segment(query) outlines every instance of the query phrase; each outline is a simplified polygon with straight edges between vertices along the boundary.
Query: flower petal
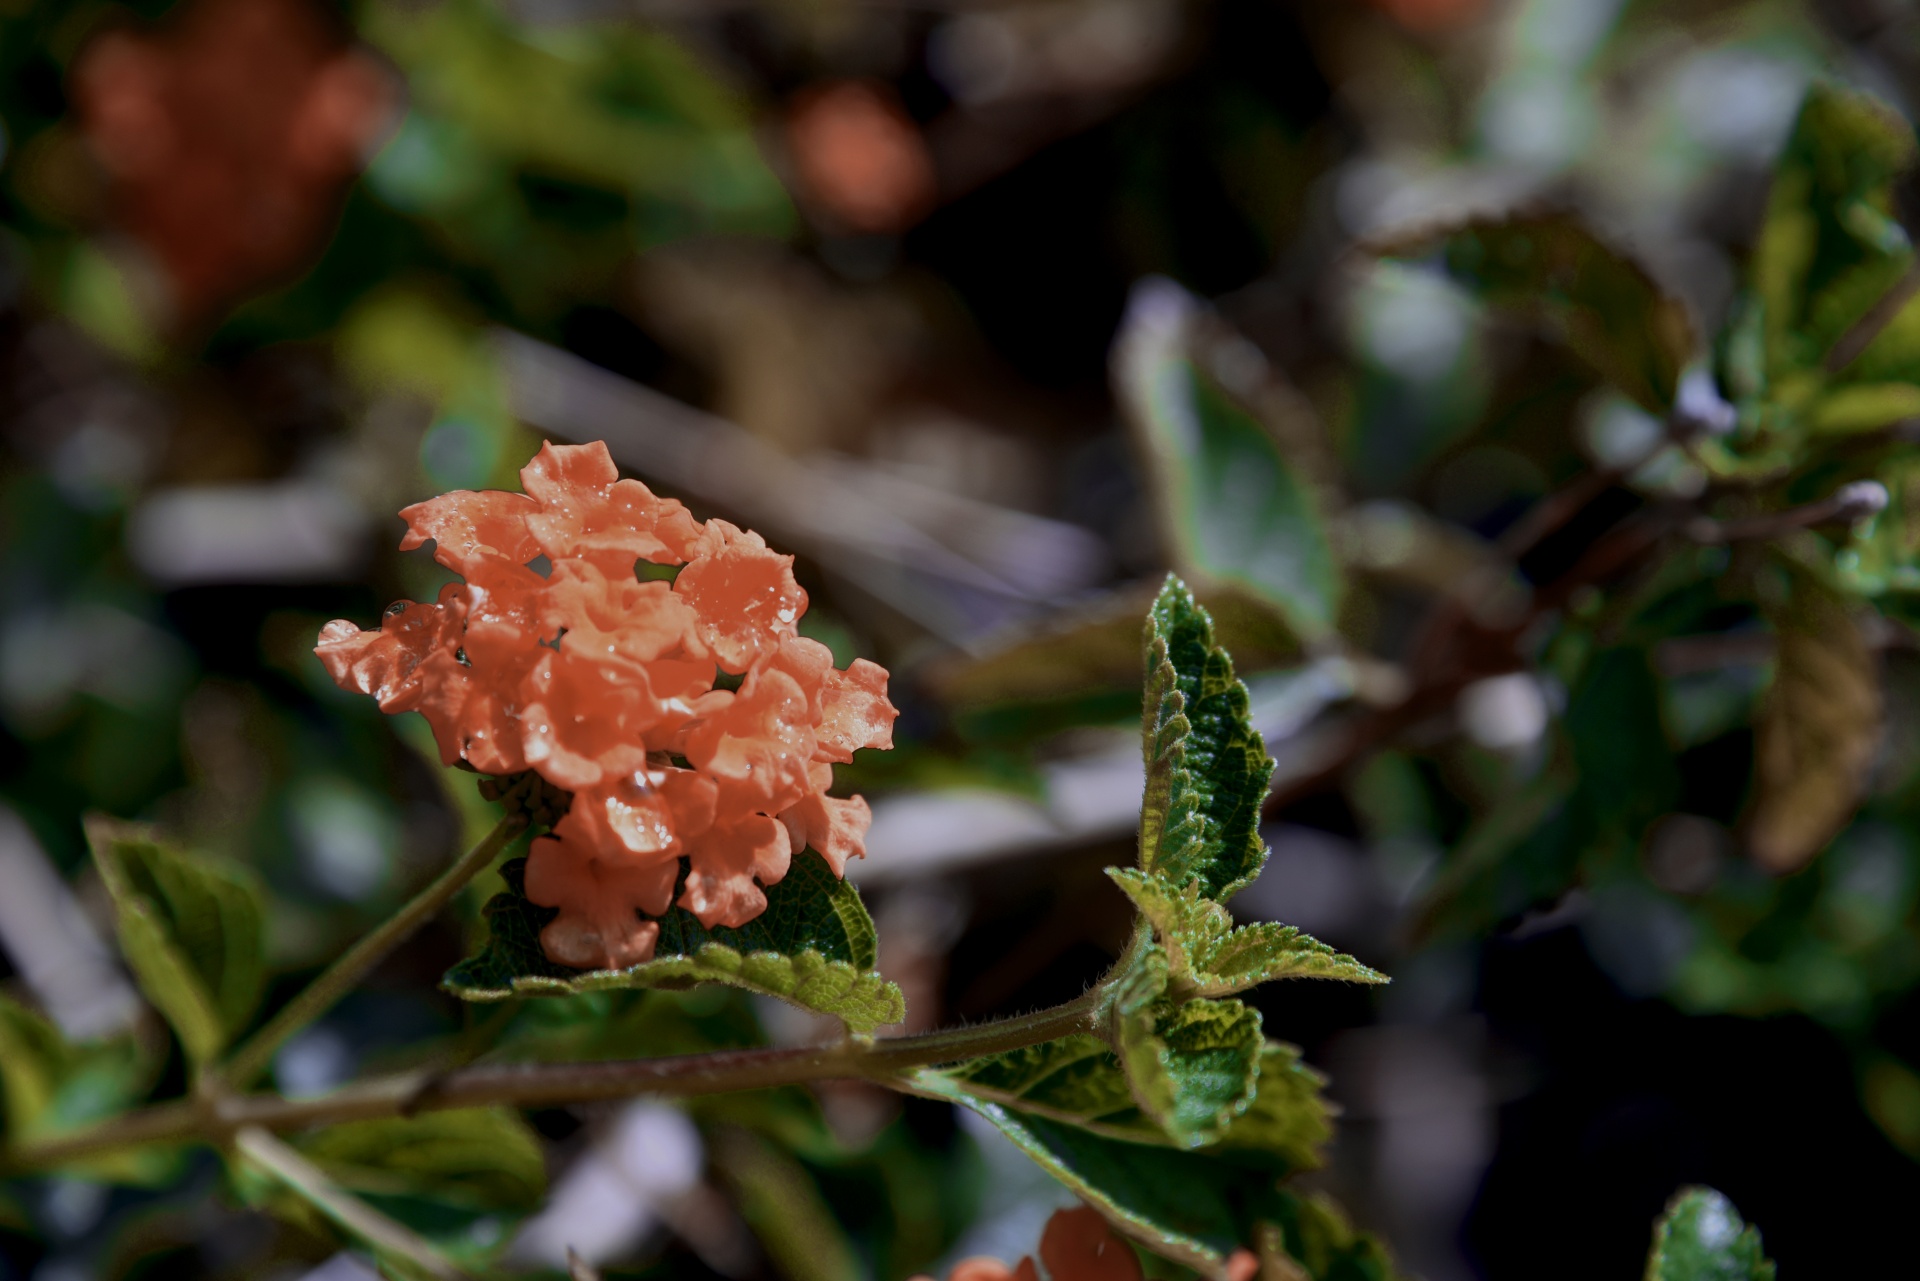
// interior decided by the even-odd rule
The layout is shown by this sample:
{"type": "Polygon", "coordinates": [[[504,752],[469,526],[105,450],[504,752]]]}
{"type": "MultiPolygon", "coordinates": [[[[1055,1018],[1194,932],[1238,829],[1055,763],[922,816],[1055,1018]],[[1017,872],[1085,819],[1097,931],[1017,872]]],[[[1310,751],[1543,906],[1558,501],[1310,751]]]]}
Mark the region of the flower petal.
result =
{"type": "Polygon", "coordinates": [[[549,441],[519,472],[522,488],[533,501],[546,506],[564,505],[580,490],[604,490],[618,480],[618,471],[604,442],[599,441],[578,445],[555,445],[549,441]]]}
{"type": "Polygon", "coordinates": [[[738,927],[758,917],[766,908],[766,898],[755,878],[768,885],[778,882],[787,872],[791,850],[786,826],[760,813],[722,821],[688,844],[691,869],[678,902],[710,929],[717,925],[738,927]]]}
{"type": "Polygon", "coordinates": [[[540,553],[524,519],[537,508],[527,496],[499,491],[459,491],[450,492],[405,508],[399,513],[409,528],[399,547],[410,551],[430,540],[435,542],[434,559],[468,579],[521,567],[540,553]]]}
{"type": "Polygon", "coordinates": [[[701,542],[701,553],[677,575],[673,590],[687,600],[697,614],[699,634],[726,672],[744,674],[756,658],[775,649],[783,638],[795,635],[798,618],[804,613],[808,598],[792,576],[792,557],[770,551],[760,536],[718,520],[708,521],[701,542]]]}
{"type": "Polygon", "coordinates": [[[864,748],[886,750],[892,748],[892,726],[899,713],[887,697],[888,672],[883,667],[864,659],[857,659],[843,672],[829,672],[821,697],[822,711],[816,734],[820,758],[841,763],[851,762],[853,751],[864,748]]]}
{"type": "Polygon", "coordinates": [[[390,608],[378,631],[363,631],[347,620],[335,620],[324,627],[314,651],[338,686],[374,696],[383,712],[400,713],[419,705],[424,690],[417,669],[430,653],[445,643],[450,618],[439,605],[400,601],[390,608]]]}
{"type": "Polygon", "coordinates": [[[538,905],[559,909],[559,915],[541,931],[543,952],[556,963],[582,969],[623,969],[652,958],[659,931],[658,921],[642,919],[640,912],[664,913],[678,875],[677,859],[645,860],[630,856],[610,857],[593,842],[580,840],[568,814],[556,828],[553,836],[536,839],[530,848],[524,885],[529,900],[538,905]]]}
{"type": "Polygon", "coordinates": [[[864,858],[866,836],[871,823],[871,810],[864,798],[858,796],[843,800],[815,794],[804,798],[781,813],[779,817],[788,830],[792,847],[796,851],[810,847],[825,858],[836,876],[844,876],[845,863],[852,858],[864,858]]]}
{"type": "Polygon", "coordinates": [[[1103,1217],[1091,1207],[1082,1206],[1058,1211],[1050,1219],[1040,1241],[1039,1256],[1053,1281],[1141,1281],[1142,1273],[1138,1259],[1130,1246],[1116,1235],[1103,1217]]]}
{"type": "Polygon", "coordinates": [[[683,738],[687,758],[696,767],[714,776],[721,783],[723,808],[779,811],[797,800],[808,789],[808,766],[815,747],[804,694],[786,673],[764,669],[757,672],[728,703],[703,698],[702,705],[717,709],[690,726],[683,738]]]}

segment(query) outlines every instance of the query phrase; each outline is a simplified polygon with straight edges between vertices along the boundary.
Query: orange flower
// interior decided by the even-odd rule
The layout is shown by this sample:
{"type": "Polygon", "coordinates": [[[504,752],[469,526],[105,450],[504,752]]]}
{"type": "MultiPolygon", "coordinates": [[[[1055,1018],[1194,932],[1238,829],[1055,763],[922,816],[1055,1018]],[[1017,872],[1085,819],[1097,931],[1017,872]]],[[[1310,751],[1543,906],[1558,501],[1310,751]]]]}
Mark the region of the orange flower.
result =
{"type": "MultiPolygon", "coordinates": [[[[1097,1211],[1085,1205],[1054,1212],[1043,1233],[1038,1251],[1049,1281],[1142,1281],[1143,1271],[1134,1252],[1097,1211]]],[[[973,1257],[958,1261],[948,1272],[947,1281],[1042,1281],[1033,1258],[1027,1257],[1011,1268],[995,1258],[973,1257]]],[[[1227,1281],[1253,1281],[1259,1272],[1259,1260],[1250,1250],[1238,1249],[1226,1260],[1227,1281]]],[[[919,1276],[910,1281],[932,1281],[931,1277],[919,1276]]]]}
{"type": "Polygon", "coordinates": [[[419,711],[429,720],[444,762],[500,775],[529,769],[574,794],[568,814],[530,849],[525,888],[532,902],[559,910],[540,938],[550,960],[579,968],[623,968],[652,957],[658,918],[676,902],[707,926],[743,926],[766,909],[765,888],[784,877],[794,853],[811,846],[841,875],[849,858],[862,857],[870,813],[863,799],[831,799],[832,766],[861,748],[889,748],[895,710],[886,697],[886,670],[863,659],[838,672],[826,647],[797,635],[807,596],[792,577],[792,557],[772,552],[758,535],[720,521],[697,523],[681,504],[619,477],[603,443],[544,447],[521,473],[525,494],[457,491],[405,508],[405,550],[433,543],[436,560],[463,576],[432,604],[398,603],[375,632],[338,620],[323,629],[316,651],[337,684],[375,697],[384,712],[419,711]],[[682,567],[671,583],[637,577],[642,562],[682,567]],[[720,670],[744,676],[737,691],[713,688],[720,670]]]}
{"type": "MultiPolygon", "coordinates": [[[[1057,1211],[1049,1220],[1040,1241],[1039,1254],[1050,1281],[1142,1281],[1142,1269],[1131,1247],[1112,1231],[1106,1220],[1093,1208],[1081,1206],[1057,1211]]],[[[1040,1281],[1033,1258],[1024,1258],[1013,1268],[991,1258],[976,1257],[962,1260],[950,1270],[947,1281],[1040,1281]]],[[[932,1281],[924,1276],[913,1281],[932,1281]]]]}

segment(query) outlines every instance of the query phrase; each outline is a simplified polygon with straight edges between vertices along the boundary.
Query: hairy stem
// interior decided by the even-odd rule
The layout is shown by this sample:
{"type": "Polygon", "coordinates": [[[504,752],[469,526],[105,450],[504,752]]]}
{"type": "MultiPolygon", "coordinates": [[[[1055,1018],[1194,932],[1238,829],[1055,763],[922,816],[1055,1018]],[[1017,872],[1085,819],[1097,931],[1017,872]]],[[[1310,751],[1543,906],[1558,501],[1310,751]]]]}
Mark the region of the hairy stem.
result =
{"type": "Polygon", "coordinates": [[[22,1145],[5,1154],[0,1170],[13,1173],[56,1166],[104,1151],[157,1142],[224,1143],[245,1130],[288,1131],[351,1121],[484,1106],[553,1106],[650,1094],[691,1095],[740,1091],[829,1079],[861,1079],[904,1089],[902,1074],[914,1069],[1040,1043],[1092,1029],[1103,989],[1095,987],[1075,1000],[1051,1009],[967,1027],[879,1040],[851,1038],[831,1045],[740,1050],[636,1060],[589,1063],[486,1065],[445,1072],[412,1072],[368,1079],[312,1099],[290,1100],[275,1095],[217,1096],[148,1107],[67,1136],[22,1145]]]}
{"type": "Polygon", "coordinates": [[[487,869],[505,848],[529,826],[525,813],[513,812],[504,817],[488,835],[372,932],[366,935],[281,1010],[233,1053],[218,1075],[229,1089],[245,1089],[265,1070],[282,1043],[332,1008],[391,952],[437,914],[475,877],[487,869]]]}
{"type": "Polygon", "coordinates": [[[244,1157],[290,1188],[336,1225],[382,1254],[399,1256],[436,1281],[468,1281],[468,1274],[457,1268],[422,1237],[335,1185],[327,1175],[300,1153],[264,1129],[248,1125],[234,1135],[234,1146],[244,1157]]]}

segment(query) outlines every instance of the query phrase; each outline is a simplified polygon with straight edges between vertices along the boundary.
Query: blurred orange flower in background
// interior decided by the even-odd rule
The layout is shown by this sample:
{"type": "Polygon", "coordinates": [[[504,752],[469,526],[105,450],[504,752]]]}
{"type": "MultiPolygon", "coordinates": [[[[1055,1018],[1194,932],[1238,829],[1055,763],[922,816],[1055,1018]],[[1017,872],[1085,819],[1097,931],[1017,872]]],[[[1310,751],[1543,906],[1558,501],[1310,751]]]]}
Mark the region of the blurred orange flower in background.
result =
{"type": "Polygon", "coordinates": [[[794,97],[789,109],[786,133],[801,196],[851,231],[866,233],[899,233],[924,217],[936,200],[936,179],[924,137],[888,88],[861,81],[839,81],[810,87],[794,97]]]}
{"type": "Polygon", "coordinates": [[[683,856],[690,867],[677,901],[707,926],[741,926],[766,910],[764,887],[782,879],[794,852],[811,846],[841,875],[848,858],[862,857],[870,813],[863,798],[829,798],[833,766],[861,748],[889,748],[895,711],[886,695],[886,670],[864,659],[838,671],[826,646],[797,634],[808,599],[791,574],[792,559],[725,521],[697,522],[680,503],[620,477],[603,443],[545,447],[520,473],[525,493],[457,491],[408,507],[403,550],[433,541],[435,558],[465,580],[444,588],[437,603],[397,602],[377,632],[336,620],[323,630],[316,652],[341,687],[371,694],[389,714],[418,709],[431,724],[443,761],[498,775],[530,770],[574,795],[567,815],[530,850],[525,886],[530,901],[560,910],[540,938],[550,960],[578,968],[624,968],[652,957],[660,916],[673,904],[683,856]],[[641,564],[681,567],[670,582],[637,576],[641,564]],[[737,689],[715,688],[719,672],[742,677],[737,689]]]}
{"type": "Polygon", "coordinates": [[[308,0],[191,0],[155,31],[112,28],[86,45],[74,64],[70,88],[83,135],[111,182],[114,223],[152,254],[166,279],[175,320],[191,322],[297,271],[324,240],[346,185],[361,168],[395,116],[401,88],[383,63],[353,47],[308,0]]]}

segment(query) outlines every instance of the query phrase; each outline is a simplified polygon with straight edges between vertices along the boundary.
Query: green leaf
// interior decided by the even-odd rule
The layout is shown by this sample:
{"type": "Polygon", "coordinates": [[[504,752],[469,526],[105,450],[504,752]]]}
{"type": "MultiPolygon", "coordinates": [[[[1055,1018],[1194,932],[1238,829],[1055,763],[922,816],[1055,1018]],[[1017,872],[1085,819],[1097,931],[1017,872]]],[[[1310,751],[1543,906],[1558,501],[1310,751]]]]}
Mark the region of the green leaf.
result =
{"type": "MultiPolygon", "coordinates": [[[[1082,1074],[1094,1056],[1085,1041],[1069,1037],[1070,1046],[1011,1063],[1012,1055],[946,1072],[922,1070],[907,1080],[914,1091],[968,1108],[985,1119],[1063,1185],[1100,1211],[1119,1229],[1157,1253],[1212,1277],[1222,1277],[1228,1255],[1261,1239],[1263,1224],[1282,1230],[1288,1253],[1308,1267],[1311,1277],[1382,1280],[1393,1275],[1382,1250],[1371,1238],[1354,1235],[1335,1215],[1282,1189],[1277,1178],[1286,1167],[1287,1149],[1231,1146],[1236,1134],[1275,1136],[1274,1120],[1256,1105],[1219,1145],[1194,1151],[1118,1138],[1085,1123],[1042,1114],[1000,1101],[1010,1091],[1037,1102],[1071,1096],[1075,1086],[1054,1084],[1053,1076],[1082,1074]]],[[[1277,1079],[1285,1086],[1275,1097],[1273,1117],[1280,1115],[1303,1081],[1291,1066],[1277,1079]]],[[[1096,1084],[1084,1098],[1111,1097],[1111,1085],[1096,1084]]],[[[1293,1063],[1288,1047],[1277,1047],[1276,1063],[1293,1063]]],[[[1326,1122],[1296,1121],[1300,1133],[1326,1122]]]]}
{"type": "Polygon", "coordinates": [[[1164,1143],[1162,1131],[1141,1113],[1118,1061],[1105,1041],[1085,1033],[967,1061],[939,1073],[975,1096],[1067,1122],[1113,1138],[1134,1142],[1164,1143]]]}
{"type": "Polygon", "coordinates": [[[1204,897],[1224,901],[1258,874],[1267,856],[1257,825],[1274,766],[1250,721],[1247,688],[1235,677],[1232,659],[1214,641],[1211,620],[1178,578],[1170,575],[1148,616],[1146,631],[1146,688],[1143,712],[1143,747],[1148,771],[1140,830],[1140,864],[1144,871],[1180,887],[1197,878],[1204,897]]]}
{"type": "Polygon", "coordinates": [[[1198,580],[1236,587],[1273,608],[1305,638],[1331,633],[1342,590],[1340,572],[1312,494],[1264,425],[1213,382],[1193,360],[1192,348],[1201,313],[1198,304],[1171,282],[1154,279],[1136,289],[1122,332],[1115,343],[1114,376],[1117,395],[1148,458],[1160,515],[1177,561],[1198,580]]]}
{"type": "Polygon", "coordinates": [[[293,1140],[293,1145],[341,1187],[391,1212],[388,1203],[405,1200],[430,1201],[472,1213],[527,1213],[537,1208],[547,1192],[545,1161],[538,1138],[516,1114],[506,1109],[471,1109],[344,1123],[293,1140]]]}
{"type": "Polygon", "coordinates": [[[120,947],[143,993],[174,1028],[191,1061],[206,1064],[246,1025],[261,997],[265,979],[263,911],[257,881],[246,871],[164,846],[144,830],[97,818],[88,823],[88,835],[96,866],[114,903],[120,947]]]}
{"type": "Polygon", "coordinates": [[[1277,1170],[1294,1171],[1318,1168],[1322,1163],[1322,1150],[1334,1135],[1330,1109],[1322,1097],[1326,1079],[1302,1062],[1298,1048],[1281,1042],[1268,1041],[1260,1048],[1255,1094],[1243,1112],[1230,1123],[1211,1151],[1272,1161],[1277,1170]]]}
{"type": "Polygon", "coordinates": [[[710,1135],[710,1150],[719,1172],[734,1193],[742,1216],[775,1266],[777,1274],[792,1281],[845,1281],[868,1273],[814,1179],[797,1159],[766,1138],[740,1126],[722,1125],[710,1135]]]}
{"type": "MultiPolygon", "coordinates": [[[[1793,132],[1777,166],[1751,268],[1751,281],[1764,310],[1766,365],[1776,380],[1789,371],[1818,369],[1840,338],[1886,295],[1912,264],[1913,251],[1894,214],[1893,183],[1915,158],[1913,133],[1893,109],[1866,95],[1816,83],[1804,101],[1793,132]]],[[[1876,378],[1885,377],[1888,352],[1884,349],[1851,373],[1876,378]]]]}
{"type": "Polygon", "coordinates": [[[1727,1197],[1709,1188],[1693,1187],[1677,1193],[1656,1225],[1646,1272],[1646,1281],[1774,1281],[1776,1266],[1764,1257],[1758,1231],[1744,1223],[1727,1197]]]}
{"type": "Polygon", "coordinates": [[[1873,382],[1841,386],[1827,393],[1811,407],[1806,421],[1811,431],[1841,435],[1877,430],[1920,415],[1920,385],[1904,382],[1873,382]]]}
{"type": "Polygon", "coordinates": [[[1773,681],[1764,699],[1757,728],[1749,841],[1756,861],[1776,874],[1794,871],[1818,853],[1853,817],[1863,794],[1883,721],[1876,657],[1856,625],[1847,601],[1807,574],[1795,573],[1789,602],[1774,618],[1778,652],[1773,681]]]}
{"type": "MultiPolygon", "coordinates": [[[[1116,1003],[1115,1029],[1120,1058],[1132,1093],[1139,1106],[1179,1144],[1193,1148],[1214,1141],[1252,1102],[1260,1066],[1261,1015],[1237,1000],[1195,999],[1182,1004],[1162,999],[1141,999],[1139,992],[1116,1003]]],[[[1166,970],[1161,961],[1162,988],[1166,970]]]]}
{"type": "Polygon", "coordinates": [[[1900,457],[1883,465],[1875,477],[1885,486],[1889,497],[1888,507],[1854,528],[1849,545],[1835,557],[1834,566],[1841,584],[1850,591],[1869,596],[1920,591],[1920,461],[1900,457]]]}
{"type": "Polygon", "coordinates": [[[1697,355],[1697,341],[1684,304],[1665,294],[1645,270],[1605,244],[1577,219],[1561,213],[1482,220],[1376,247],[1383,257],[1416,258],[1440,252],[1450,273],[1490,305],[1527,314],[1595,372],[1651,413],[1663,416],[1674,402],[1681,372],[1697,355]]]}
{"type": "Polygon", "coordinates": [[[238,1133],[228,1171],[239,1199],[316,1233],[342,1235],[370,1250],[383,1276],[414,1281],[449,1281],[488,1265],[511,1238],[512,1221],[538,1208],[546,1193],[545,1163],[539,1140],[516,1114],[504,1109],[477,1109],[340,1124],[288,1141],[257,1131],[238,1133]]]}
{"type": "Polygon", "coordinates": [[[1196,882],[1177,889],[1166,882],[1133,869],[1108,869],[1108,873],[1151,925],[1167,959],[1170,988],[1177,993],[1206,997],[1226,995],[1272,980],[1299,977],[1336,979],[1375,984],[1389,982],[1386,976],[1293,927],[1265,921],[1237,928],[1226,908],[1202,895],[1196,882]]]}
{"type": "Polygon", "coordinates": [[[1301,1267],[1312,1281],[1392,1281],[1399,1276],[1385,1248],[1371,1235],[1357,1232],[1332,1199],[1323,1193],[1304,1197],[1289,1197],[1277,1222],[1262,1224],[1259,1236],[1260,1277],[1290,1278],[1298,1276],[1301,1267]]]}
{"type": "Polygon", "coordinates": [[[451,969],[441,986],[462,999],[480,1001],[527,995],[556,995],[621,988],[679,988],[710,982],[736,986],[842,1019],[851,1031],[863,1034],[904,1017],[904,999],[898,988],[872,971],[876,952],[875,930],[855,887],[834,875],[822,857],[810,850],[795,857],[786,877],[766,890],[769,905],[762,915],[743,927],[706,929],[689,913],[676,906],[663,917],[654,960],[623,970],[581,972],[550,963],[540,948],[539,933],[555,914],[528,901],[523,892],[525,860],[511,860],[500,869],[509,889],[484,908],[491,935],[483,951],[451,969]]]}
{"type": "MultiPolygon", "coordinates": [[[[162,1064],[131,1037],[78,1045],[68,1041],[49,1020],[4,996],[0,996],[0,1090],[4,1091],[5,1134],[13,1140],[49,1138],[82,1128],[123,1111],[149,1092],[162,1064]]],[[[178,1169],[179,1148],[153,1147],[92,1158],[75,1169],[111,1181],[152,1187],[168,1181],[178,1169]]]]}
{"type": "MultiPolygon", "coordinates": [[[[1117,1141],[1183,1147],[1139,1108],[1119,1061],[1104,1041],[1085,1033],[973,1060],[939,1072],[973,1097],[1072,1125],[1117,1141]]],[[[1267,1042],[1258,1053],[1256,1091],[1248,1104],[1205,1151],[1279,1175],[1319,1167],[1322,1149],[1333,1134],[1328,1106],[1321,1096],[1324,1079],[1301,1063],[1298,1049],[1280,1042],[1267,1042]]]]}

